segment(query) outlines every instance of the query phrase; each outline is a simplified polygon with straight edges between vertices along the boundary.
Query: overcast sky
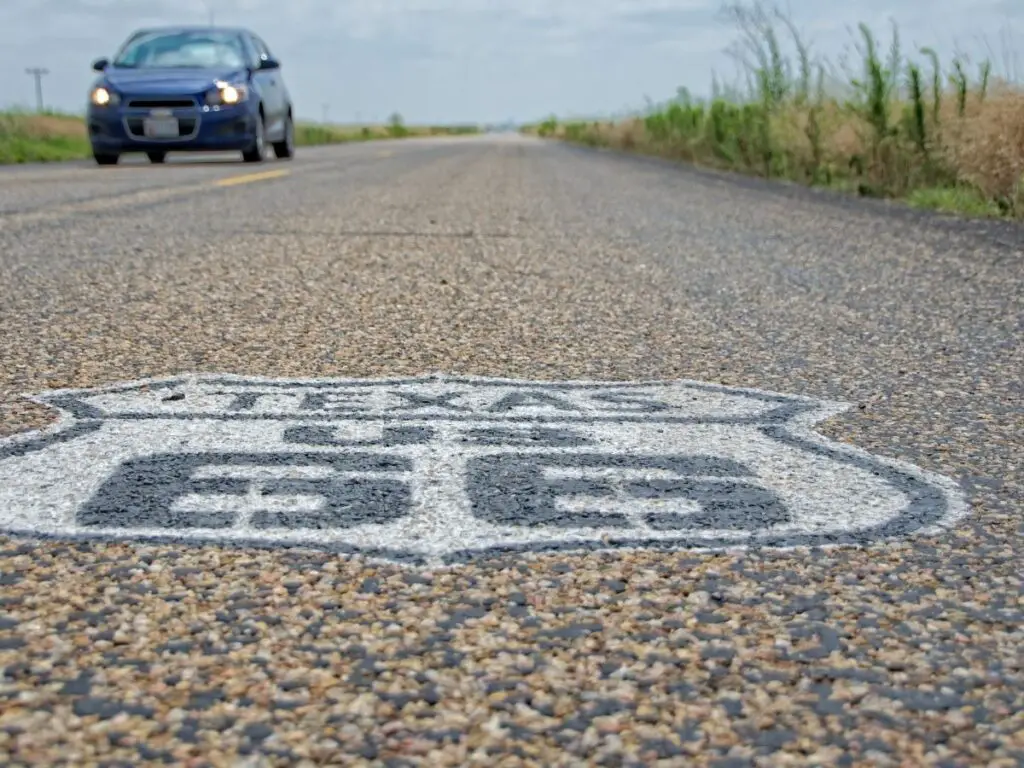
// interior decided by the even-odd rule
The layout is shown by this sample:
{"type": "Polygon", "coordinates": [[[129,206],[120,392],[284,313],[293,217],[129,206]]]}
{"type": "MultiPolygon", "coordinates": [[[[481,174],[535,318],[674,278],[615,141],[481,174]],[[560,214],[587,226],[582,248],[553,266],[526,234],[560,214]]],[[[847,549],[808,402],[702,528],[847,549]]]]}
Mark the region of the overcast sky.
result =
{"type": "MultiPolygon", "coordinates": [[[[246,25],[262,36],[281,61],[300,118],[321,119],[324,103],[333,122],[383,120],[397,109],[409,123],[471,121],[531,120],[550,114],[601,114],[643,106],[645,94],[660,102],[684,85],[695,93],[708,92],[712,69],[731,74],[734,65],[724,51],[736,31],[720,19],[721,0],[273,0],[0,0],[0,105],[34,106],[34,82],[24,71],[27,66],[44,66],[52,73],[43,80],[46,106],[80,112],[93,74],[88,66],[95,57],[110,55],[133,29],[144,25],[206,22],[212,5],[217,23],[246,25]]],[[[787,0],[791,16],[810,37],[816,50],[833,55],[852,41],[848,28],[863,20],[886,36],[890,17],[898,21],[906,49],[930,44],[948,55],[957,46],[973,51],[984,50],[983,36],[994,53],[996,70],[1024,69],[1024,0],[787,0]]]]}

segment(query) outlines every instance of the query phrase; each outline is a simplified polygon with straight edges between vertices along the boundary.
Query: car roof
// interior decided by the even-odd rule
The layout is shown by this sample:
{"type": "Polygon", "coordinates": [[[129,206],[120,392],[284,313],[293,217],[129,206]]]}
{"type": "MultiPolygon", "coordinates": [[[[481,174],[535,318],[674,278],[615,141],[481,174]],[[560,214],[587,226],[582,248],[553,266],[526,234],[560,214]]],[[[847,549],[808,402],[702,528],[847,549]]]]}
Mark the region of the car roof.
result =
{"type": "Polygon", "coordinates": [[[131,35],[131,38],[141,34],[164,33],[197,32],[211,32],[237,34],[254,34],[246,28],[234,27],[202,25],[175,25],[173,26],[162,26],[148,27],[135,30],[131,35]]]}

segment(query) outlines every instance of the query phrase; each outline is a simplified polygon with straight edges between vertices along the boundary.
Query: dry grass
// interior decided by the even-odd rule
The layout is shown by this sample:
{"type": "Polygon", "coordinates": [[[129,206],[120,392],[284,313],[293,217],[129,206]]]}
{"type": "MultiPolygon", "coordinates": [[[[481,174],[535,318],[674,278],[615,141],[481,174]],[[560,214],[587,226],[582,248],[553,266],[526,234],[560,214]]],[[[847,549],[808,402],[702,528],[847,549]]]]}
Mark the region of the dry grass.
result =
{"type": "MultiPolygon", "coordinates": [[[[982,101],[969,100],[965,114],[958,117],[952,107],[943,110],[942,131],[937,131],[932,146],[933,162],[952,172],[953,180],[993,200],[1015,200],[1021,193],[1021,182],[1024,177],[1024,93],[1007,89],[982,101]]],[[[905,148],[882,144],[873,157],[870,123],[861,117],[830,103],[816,116],[821,130],[819,165],[821,173],[835,181],[860,179],[877,186],[889,183],[900,195],[908,192],[915,173],[924,174],[924,159],[912,156],[905,148]],[[869,159],[863,173],[858,175],[852,168],[863,158],[869,159]]],[[[550,136],[625,150],[641,151],[724,168],[736,168],[736,164],[721,157],[703,137],[693,140],[660,140],[653,136],[642,118],[618,122],[560,125],[550,136]]],[[[808,135],[810,108],[790,106],[772,116],[770,129],[776,151],[784,156],[790,169],[809,171],[815,165],[814,146],[808,135]]],[[[904,106],[896,103],[892,114],[899,114],[904,106]]]]}
{"type": "Polygon", "coordinates": [[[750,68],[754,90],[727,94],[703,101],[677,99],[643,116],[618,122],[558,122],[554,117],[525,131],[584,144],[655,154],[707,166],[853,191],[861,195],[905,198],[916,204],[979,215],[1024,217],[1024,88],[992,78],[990,66],[983,61],[972,78],[963,60],[955,59],[944,70],[930,49],[921,49],[924,64],[901,56],[896,29],[885,61],[869,28],[861,26],[862,71],[851,75],[849,82],[825,84],[826,63],[809,61],[801,52],[808,49],[782,15],[754,7],[730,6],[745,35],[746,50],[755,50],[750,68]],[[792,34],[798,54],[796,65],[784,58],[773,24],[781,19],[792,34]],[[761,49],[750,43],[761,36],[761,49]]]}
{"type": "Polygon", "coordinates": [[[79,117],[54,114],[29,114],[17,112],[0,113],[0,164],[58,161],[88,157],[90,153],[90,147],[83,120],[79,117]]]}
{"type": "Polygon", "coordinates": [[[85,138],[86,134],[83,121],[77,117],[55,114],[25,114],[23,115],[11,115],[10,119],[19,124],[19,128],[26,134],[44,139],[61,138],[85,138]]]}
{"type": "Polygon", "coordinates": [[[956,171],[960,181],[975,188],[987,198],[1015,200],[1018,214],[1024,214],[1021,204],[1021,183],[1024,176],[1024,93],[1007,89],[1003,92],[991,96],[982,103],[971,102],[964,118],[948,120],[942,144],[945,159],[956,171]]]}

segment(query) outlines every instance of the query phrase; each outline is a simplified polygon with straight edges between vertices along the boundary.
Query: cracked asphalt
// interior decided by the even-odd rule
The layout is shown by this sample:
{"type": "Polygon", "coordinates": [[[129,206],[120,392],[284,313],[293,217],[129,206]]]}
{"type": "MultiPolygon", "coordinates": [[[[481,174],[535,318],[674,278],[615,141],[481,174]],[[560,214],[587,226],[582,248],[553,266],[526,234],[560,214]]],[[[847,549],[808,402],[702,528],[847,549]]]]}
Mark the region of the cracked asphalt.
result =
{"type": "MultiPolygon", "coordinates": [[[[1024,760],[1024,230],[1012,224],[975,223],[521,137],[489,136],[370,143],[300,150],[293,162],[250,166],[213,160],[99,168],[84,164],[0,169],[0,435],[51,425],[55,412],[21,395],[193,373],[285,378],[421,376],[432,372],[541,381],[682,379],[846,402],[853,407],[816,425],[821,436],[955,480],[970,510],[951,530],[855,547],[513,554],[445,567],[413,568],[320,551],[0,537],[0,758],[5,765],[768,766],[1018,766],[1024,760]]],[[[88,459],[57,479],[71,487],[90,472],[88,459]]]]}

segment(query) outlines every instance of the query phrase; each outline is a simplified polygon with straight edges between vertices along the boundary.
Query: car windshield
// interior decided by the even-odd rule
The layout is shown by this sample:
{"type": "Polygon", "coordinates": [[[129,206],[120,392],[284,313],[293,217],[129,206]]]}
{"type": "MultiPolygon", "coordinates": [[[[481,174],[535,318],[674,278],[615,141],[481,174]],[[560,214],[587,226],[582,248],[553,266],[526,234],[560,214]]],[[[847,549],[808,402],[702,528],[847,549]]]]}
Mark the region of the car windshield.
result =
{"type": "Polygon", "coordinates": [[[241,41],[237,34],[212,31],[189,31],[170,33],[149,33],[137,36],[128,41],[114,60],[114,66],[137,68],[202,68],[241,67],[245,65],[245,57],[241,41]]]}

